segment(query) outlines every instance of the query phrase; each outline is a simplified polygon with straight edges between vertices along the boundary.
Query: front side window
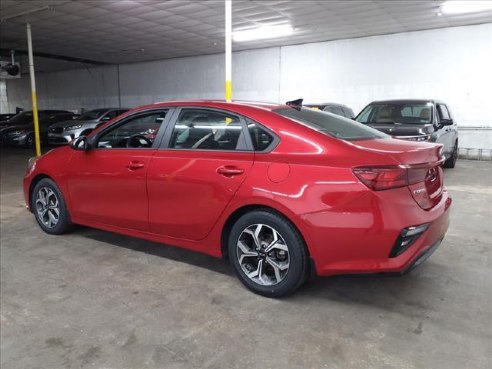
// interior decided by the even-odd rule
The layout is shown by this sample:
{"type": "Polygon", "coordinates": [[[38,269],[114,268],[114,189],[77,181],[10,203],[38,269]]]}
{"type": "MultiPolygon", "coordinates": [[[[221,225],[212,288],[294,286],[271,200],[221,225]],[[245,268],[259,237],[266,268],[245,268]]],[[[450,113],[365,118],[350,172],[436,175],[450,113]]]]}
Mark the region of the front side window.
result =
{"type": "Polygon", "coordinates": [[[370,124],[430,124],[432,121],[432,103],[427,103],[384,103],[372,104],[368,106],[360,113],[356,119],[359,123],[370,124]]]}
{"type": "Polygon", "coordinates": [[[273,110],[273,112],[302,124],[333,137],[345,140],[371,139],[380,138],[386,138],[390,136],[376,130],[353,121],[344,117],[310,109],[302,108],[299,110],[292,108],[281,108],[279,109],[273,110]]]}
{"type": "Polygon", "coordinates": [[[239,118],[226,112],[222,112],[202,109],[193,109],[182,109],[176,122],[171,137],[169,147],[176,149],[218,150],[237,150],[242,148],[242,126],[239,118]]]}
{"type": "Polygon", "coordinates": [[[128,119],[124,123],[120,124],[106,132],[98,139],[97,148],[150,148],[152,147],[157,134],[165,118],[167,111],[159,111],[139,115],[128,119]]]}
{"type": "Polygon", "coordinates": [[[446,106],[442,104],[438,104],[437,107],[439,115],[439,118],[442,120],[447,120],[451,119],[450,116],[450,115],[446,106]]]}

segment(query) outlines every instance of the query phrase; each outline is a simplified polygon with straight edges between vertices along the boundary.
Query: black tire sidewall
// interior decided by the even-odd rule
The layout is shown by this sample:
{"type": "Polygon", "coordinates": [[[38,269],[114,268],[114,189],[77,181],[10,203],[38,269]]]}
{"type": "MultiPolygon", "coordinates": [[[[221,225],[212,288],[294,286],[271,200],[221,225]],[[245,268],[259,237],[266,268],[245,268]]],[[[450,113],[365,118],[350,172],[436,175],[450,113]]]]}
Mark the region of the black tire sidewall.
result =
{"type": "Polygon", "coordinates": [[[228,251],[230,263],[239,279],[246,287],[257,294],[269,297],[280,297],[292,293],[305,281],[307,268],[307,251],[303,239],[293,224],[282,216],[274,212],[266,210],[258,210],[246,214],[239,218],[233,226],[229,235],[228,242],[228,251]],[[281,235],[287,244],[289,251],[289,270],[286,276],[280,283],[270,286],[263,286],[256,283],[249,279],[242,269],[237,258],[237,241],[242,231],[253,224],[264,224],[277,230],[281,235]]]}
{"type": "Polygon", "coordinates": [[[55,182],[48,178],[43,178],[37,183],[33,189],[31,196],[30,205],[33,212],[36,220],[39,225],[43,231],[49,234],[62,234],[68,232],[72,228],[72,224],[70,218],[63,195],[62,194],[55,182]],[[38,216],[35,204],[35,200],[38,192],[43,187],[51,188],[57,197],[59,204],[59,208],[60,214],[58,223],[52,228],[46,227],[43,223],[38,217],[38,216]]]}
{"type": "Polygon", "coordinates": [[[457,141],[454,145],[453,151],[450,158],[445,162],[444,167],[449,168],[454,168],[456,164],[458,156],[458,148],[457,141]]]}
{"type": "Polygon", "coordinates": [[[30,147],[34,146],[34,136],[31,132],[26,138],[26,143],[25,141],[26,146],[30,147]]]}

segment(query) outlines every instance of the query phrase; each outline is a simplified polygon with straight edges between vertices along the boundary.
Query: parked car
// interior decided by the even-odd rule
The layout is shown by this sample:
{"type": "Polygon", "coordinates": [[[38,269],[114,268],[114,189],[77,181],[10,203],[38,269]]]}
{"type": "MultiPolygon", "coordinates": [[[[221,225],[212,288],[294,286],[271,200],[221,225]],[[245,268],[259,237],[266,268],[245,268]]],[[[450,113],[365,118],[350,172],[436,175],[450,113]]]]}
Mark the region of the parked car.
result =
{"type": "Polygon", "coordinates": [[[448,227],[451,199],[443,185],[441,145],[399,140],[347,118],[298,106],[210,101],[187,101],[154,104],[138,108],[85,136],[80,136],[69,145],[52,150],[39,158],[30,160],[23,186],[26,202],[42,230],[50,234],[61,234],[70,230],[74,223],[199,251],[218,257],[227,256],[242,283],[256,293],[268,296],[280,296],[292,292],[302,284],[311,272],[322,276],[351,273],[406,272],[423,262],[440,244],[448,227]]]}
{"type": "Polygon", "coordinates": [[[63,145],[68,143],[82,134],[85,135],[102,124],[128,111],[130,109],[122,108],[105,108],[103,109],[97,109],[86,112],[76,119],[57,123],[51,126],[48,133],[48,142],[52,145],[63,145]]]}
{"type": "Polygon", "coordinates": [[[7,113],[5,114],[0,114],[0,122],[7,121],[14,117],[17,114],[11,113],[7,113]]]}
{"type": "Polygon", "coordinates": [[[372,102],[361,111],[356,118],[357,121],[388,134],[396,138],[414,141],[426,141],[440,143],[443,145],[443,153],[446,159],[444,166],[450,168],[454,168],[458,157],[458,132],[457,125],[453,117],[448,105],[441,101],[435,100],[389,100],[372,102]]]}
{"type": "MultiPolygon", "coordinates": [[[[18,114],[0,129],[0,143],[4,145],[13,145],[30,146],[34,144],[34,128],[32,110],[18,114]]],[[[39,118],[40,140],[45,143],[47,142],[47,137],[48,127],[56,122],[68,120],[72,118],[73,114],[72,112],[59,110],[41,110],[38,112],[39,118]]]]}
{"type": "MultiPolygon", "coordinates": [[[[33,123],[33,115],[32,111],[24,111],[17,114],[7,120],[0,120],[0,129],[11,126],[25,125],[33,123]]],[[[39,118],[46,115],[53,114],[59,114],[72,113],[64,110],[38,110],[39,118]]]]}
{"type": "Polygon", "coordinates": [[[307,107],[328,112],[344,117],[351,119],[354,119],[355,117],[354,113],[352,109],[345,105],[334,103],[322,103],[320,104],[304,104],[305,107],[307,107]]]}

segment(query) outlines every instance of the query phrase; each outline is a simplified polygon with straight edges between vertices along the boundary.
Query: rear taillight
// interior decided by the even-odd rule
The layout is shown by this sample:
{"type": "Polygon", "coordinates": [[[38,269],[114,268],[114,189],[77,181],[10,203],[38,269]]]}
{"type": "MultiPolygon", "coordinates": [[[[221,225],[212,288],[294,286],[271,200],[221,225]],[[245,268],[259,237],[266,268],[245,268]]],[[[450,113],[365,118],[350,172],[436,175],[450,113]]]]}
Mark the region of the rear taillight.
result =
{"type": "Polygon", "coordinates": [[[408,186],[417,183],[424,182],[429,169],[429,167],[424,167],[420,165],[415,167],[402,165],[400,166],[389,166],[359,167],[353,169],[354,174],[368,187],[376,191],[408,186]]]}
{"type": "Polygon", "coordinates": [[[368,187],[376,191],[407,186],[408,184],[408,180],[407,169],[402,167],[396,166],[398,167],[374,167],[354,168],[353,171],[356,176],[368,187]]]}

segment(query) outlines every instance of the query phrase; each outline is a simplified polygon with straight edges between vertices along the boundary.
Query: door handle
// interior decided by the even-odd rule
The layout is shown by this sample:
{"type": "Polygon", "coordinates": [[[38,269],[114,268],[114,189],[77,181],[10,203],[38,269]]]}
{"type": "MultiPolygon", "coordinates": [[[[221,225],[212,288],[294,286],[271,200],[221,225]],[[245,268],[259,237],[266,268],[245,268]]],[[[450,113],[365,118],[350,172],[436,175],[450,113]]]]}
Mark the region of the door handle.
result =
{"type": "Polygon", "coordinates": [[[128,168],[130,170],[135,170],[143,168],[145,165],[143,163],[135,162],[131,162],[125,167],[128,168]]]}
{"type": "Polygon", "coordinates": [[[238,167],[232,166],[222,166],[217,169],[217,173],[224,176],[229,177],[235,176],[236,175],[240,175],[244,173],[244,169],[238,167]]]}

